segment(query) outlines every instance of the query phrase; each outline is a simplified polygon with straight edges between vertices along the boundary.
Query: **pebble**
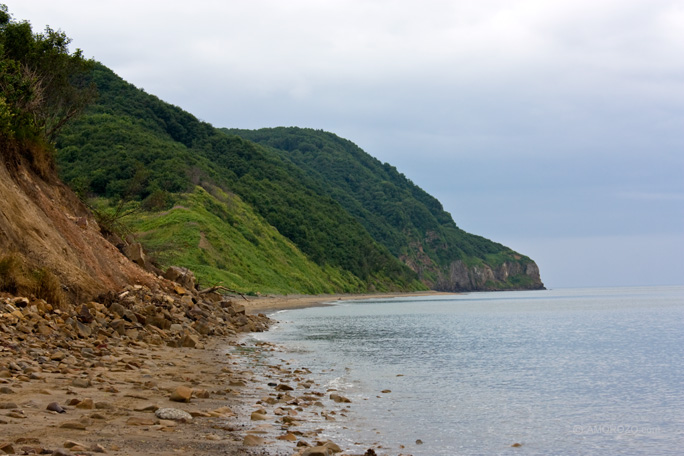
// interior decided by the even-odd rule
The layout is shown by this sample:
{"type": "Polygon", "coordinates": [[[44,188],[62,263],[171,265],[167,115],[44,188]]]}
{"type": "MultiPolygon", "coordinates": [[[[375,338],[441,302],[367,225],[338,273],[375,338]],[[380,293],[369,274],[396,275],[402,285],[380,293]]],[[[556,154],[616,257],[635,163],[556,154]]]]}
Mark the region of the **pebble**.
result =
{"type": "Polygon", "coordinates": [[[138,417],[129,417],[127,421],[126,422],[127,425],[132,426],[151,426],[156,424],[156,420],[148,418],[138,417]]]}
{"type": "Polygon", "coordinates": [[[262,445],[265,443],[265,439],[254,435],[249,434],[244,438],[243,442],[243,446],[255,446],[262,445]]]}
{"type": "Polygon", "coordinates": [[[192,421],[193,417],[187,412],[179,409],[173,408],[160,408],[155,411],[155,416],[160,419],[165,420],[170,420],[186,422],[192,421]]]}
{"type": "Polygon", "coordinates": [[[71,421],[63,423],[58,427],[68,429],[82,430],[86,430],[87,426],[83,423],[79,421],[71,421]]]}
{"type": "Polygon", "coordinates": [[[351,400],[347,398],[336,393],[331,393],[330,395],[330,399],[337,403],[351,403],[351,400]]]}
{"type": "Polygon", "coordinates": [[[90,398],[86,398],[78,403],[77,405],[76,403],[76,407],[80,409],[94,409],[94,401],[90,398]]]}
{"type": "Polygon", "coordinates": [[[66,410],[62,407],[56,402],[50,402],[46,408],[47,410],[52,411],[59,413],[66,413],[66,410]]]}
{"type": "Polygon", "coordinates": [[[87,388],[91,386],[91,382],[90,379],[86,378],[75,378],[72,382],[72,386],[82,388],[87,388]]]}
{"type": "Polygon", "coordinates": [[[265,414],[265,412],[255,411],[256,412],[252,412],[250,417],[252,421],[267,420],[269,419],[268,415],[265,414]]]}
{"type": "Polygon", "coordinates": [[[170,401],[181,402],[190,402],[192,395],[193,391],[191,388],[184,386],[178,386],[170,396],[170,401]]]}

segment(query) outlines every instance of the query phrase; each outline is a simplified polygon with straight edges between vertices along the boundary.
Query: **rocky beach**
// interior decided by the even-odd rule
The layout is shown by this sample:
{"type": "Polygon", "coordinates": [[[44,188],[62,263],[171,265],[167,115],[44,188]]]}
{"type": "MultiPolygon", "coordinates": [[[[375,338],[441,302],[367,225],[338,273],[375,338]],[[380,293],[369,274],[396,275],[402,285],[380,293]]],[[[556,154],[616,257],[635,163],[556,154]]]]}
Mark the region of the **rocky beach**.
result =
{"type": "Polygon", "coordinates": [[[319,437],[323,421],[342,420],[351,403],[334,391],[325,390],[308,378],[306,366],[290,366],[285,359],[275,362],[279,348],[267,343],[246,342],[242,334],[267,330],[270,320],[262,311],[307,306],[356,296],[226,297],[212,292],[199,292],[181,277],[160,281],[154,289],[144,285],[129,286],[118,293],[108,293],[75,308],[58,309],[40,299],[4,295],[0,299],[0,454],[42,454],[65,455],[106,454],[137,455],[199,454],[297,454],[304,455],[349,454],[335,444],[319,437]]]}

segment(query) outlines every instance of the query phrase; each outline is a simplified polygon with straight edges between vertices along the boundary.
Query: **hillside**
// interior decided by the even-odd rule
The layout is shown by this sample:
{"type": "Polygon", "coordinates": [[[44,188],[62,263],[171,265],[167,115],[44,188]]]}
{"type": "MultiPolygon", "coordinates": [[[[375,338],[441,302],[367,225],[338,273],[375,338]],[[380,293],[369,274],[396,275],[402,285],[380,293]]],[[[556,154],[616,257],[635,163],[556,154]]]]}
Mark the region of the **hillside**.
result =
{"type": "Polygon", "coordinates": [[[361,222],[371,235],[416,272],[424,283],[439,290],[454,291],[482,289],[519,288],[536,288],[541,286],[536,265],[529,259],[502,245],[459,229],[450,214],[444,211],[440,202],[417,186],[389,164],[380,162],[349,141],[328,132],[297,128],[273,128],[253,131],[245,130],[224,130],[269,147],[315,179],[325,183],[323,187],[326,195],[334,199],[361,222]]]}
{"type": "Polygon", "coordinates": [[[426,287],[449,291],[542,288],[537,267],[532,260],[501,245],[460,230],[438,202],[388,164],[382,164],[350,142],[331,133],[297,128],[252,131],[217,129],[186,112],[128,84],[104,66],[96,65],[91,76],[99,94],[96,103],[57,137],[58,160],[62,178],[84,197],[105,198],[113,208],[122,199],[139,210],[126,219],[146,247],[153,251],[160,265],[179,264],[197,270],[201,281],[215,283],[220,282],[245,292],[305,292],[415,290],[426,287]],[[192,206],[193,218],[215,218],[185,225],[186,235],[174,236],[149,226],[174,226],[162,220],[176,204],[204,188],[204,207],[192,206]],[[197,240],[206,238],[207,225],[226,236],[214,236],[210,249],[197,240]],[[321,280],[275,280],[276,276],[293,278],[301,275],[321,280]],[[260,242],[269,229],[278,240],[272,243],[260,242]],[[276,258],[293,258],[295,250],[304,254],[295,261],[277,262],[276,258]],[[159,239],[193,238],[194,242],[163,242],[159,239]],[[233,247],[239,243],[245,247],[237,258],[233,247]],[[225,195],[241,204],[225,204],[225,195]],[[254,222],[244,223],[241,213],[254,222]]]}
{"type": "Polygon", "coordinates": [[[135,216],[124,219],[135,230],[145,230],[140,239],[155,255],[161,266],[178,264],[195,269],[201,282],[218,283],[245,292],[316,293],[362,291],[416,290],[425,288],[414,273],[374,240],[360,223],[331,198],[324,196],[320,184],[270,150],[233,135],[227,135],[174,106],[169,105],[123,81],[107,68],[97,64],[91,75],[99,93],[98,101],[60,134],[57,141],[58,161],[63,179],[85,198],[106,198],[113,208],[122,199],[138,209],[135,216]],[[205,220],[185,225],[189,237],[196,240],[206,235],[203,226],[211,225],[216,233],[210,247],[198,242],[180,242],[178,236],[149,228],[149,224],[171,227],[169,222],[149,220],[168,218],[169,211],[200,189],[204,190],[204,204],[191,206],[192,217],[205,220]],[[176,240],[170,243],[160,242],[158,236],[176,240]],[[282,280],[305,275],[307,280],[282,280]],[[140,225],[143,219],[148,221],[148,226],[140,225]]]}

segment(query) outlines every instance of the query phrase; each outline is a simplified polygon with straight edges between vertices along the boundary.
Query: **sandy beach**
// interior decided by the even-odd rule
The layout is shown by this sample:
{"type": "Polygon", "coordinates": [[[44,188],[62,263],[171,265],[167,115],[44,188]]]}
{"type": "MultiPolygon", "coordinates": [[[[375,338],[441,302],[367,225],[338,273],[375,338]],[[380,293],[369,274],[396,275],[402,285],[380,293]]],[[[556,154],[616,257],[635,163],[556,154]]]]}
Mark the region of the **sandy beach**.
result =
{"type": "MultiPolygon", "coordinates": [[[[195,348],[136,342],[125,339],[103,339],[99,345],[92,339],[77,339],[68,343],[21,333],[21,318],[11,325],[8,313],[0,319],[4,336],[0,348],[0,454],[43,454],[66,455],[96,454],[145,455],[236,455],[351,454],[333,444],[319,439],[321,423],[330,420],[344,420],[345,410],[354,406],[309,379],[305,368],[295,368],[279,355],[280,347],[254,341],[243,335],[205,337],[195,348]]],[[[317,305],[338,300],[406,296],[402,294],[374,294],[370,295],[280,296],[233,298],[252,314],[317,305]]]]}
{"type": "Polygon", "coordinates": [[[432,291],[426,291],[425,292],[399,293],[350,294],[308,295],[277,295],[258,297],[247,297],[247,300],[237,300],[245,306],[248,312],[253,314],[261,312],[268,313],[279,310],[283,310],[325,305],[336,301],[347,300],[377,299],[413,296],[433,296],[445,294],[454,294],[432,291]]]}

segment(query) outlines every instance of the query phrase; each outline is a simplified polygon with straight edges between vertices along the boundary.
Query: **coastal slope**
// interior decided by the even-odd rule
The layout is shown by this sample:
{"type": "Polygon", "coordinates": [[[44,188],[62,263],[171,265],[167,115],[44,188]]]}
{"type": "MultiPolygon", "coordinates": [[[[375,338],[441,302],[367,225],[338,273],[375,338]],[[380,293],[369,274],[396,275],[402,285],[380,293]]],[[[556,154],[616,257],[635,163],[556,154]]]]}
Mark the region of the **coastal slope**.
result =
{"type": "Polygon", "coordinates": [[[431,288],[442,291],[466,291],[510,289],[536,289],[543,288],[537,265],[533,260],[491,240],[466,232],[458,227],[450,214],[445,211],[441,203],[414,183],[390,164],[381,162],[364,151],[352,142],[327,131],[288,127],[253,130],[225,129],[227,133],[235,134],[270,148],[284,160],[292,163],[309,176],[323,183],[321,187],[327,196],[331,197],[362,223],[375,240],[388,248],[390,252],[417,273],[422,281],[431,288]]]}
{"type": "Polygon", "coordinates": [[[497,243],[461,230],[437,201],[389,164],[380,162],[350,142],[331,133],[299,128],[281,128],[252,131],[219,129],[199,120],[194,116],[132,86],[102,65],[96,65],[91,75],[99,93],[96,103],[57,137],[58,160],[62,178],[79,193],[114,209],[125,202],[136,214],[124,220],[162,266],[178,264],[195,270],[201,282],[222,282],[244,292],[310,293],[437,290],[462,291],[544,288],[536,265],[531,259],[497,243]],[[199,189],[206,190],[204,209],[217,218],[216,230],[230,233],[239,228],[240,236],[215,237],[210,250],[199,245],[208,221],[194,225],[184,224],[186,234],[177,237],[157,227],[170,225],[165,219],[199,189]],[[287,286],[273,281],[276,266],[288,276],[298,276],[281,262],[247,262],[242,259],[265,254],[273,258],[291,256],[290,252],[265,242],[264,233],[273,229],[302,253],[308,262],[306,277],[322,277],[333,287],[293,280],[287,286]],[[239,254],[232,249],[237,238],[251,241],[250,253],[239,254]],[[252,212],[257,223],[241,223],[239,213],[252,212]],[[158,242],[180,238],[194,240],[181,242],[158,242]],[[239,201],[240,211],[228,200],[239,201]],[[140,220],[158,219],[141,226],[140,220]],[[252,273],[246,278],[247,265],[252,273]]]}

